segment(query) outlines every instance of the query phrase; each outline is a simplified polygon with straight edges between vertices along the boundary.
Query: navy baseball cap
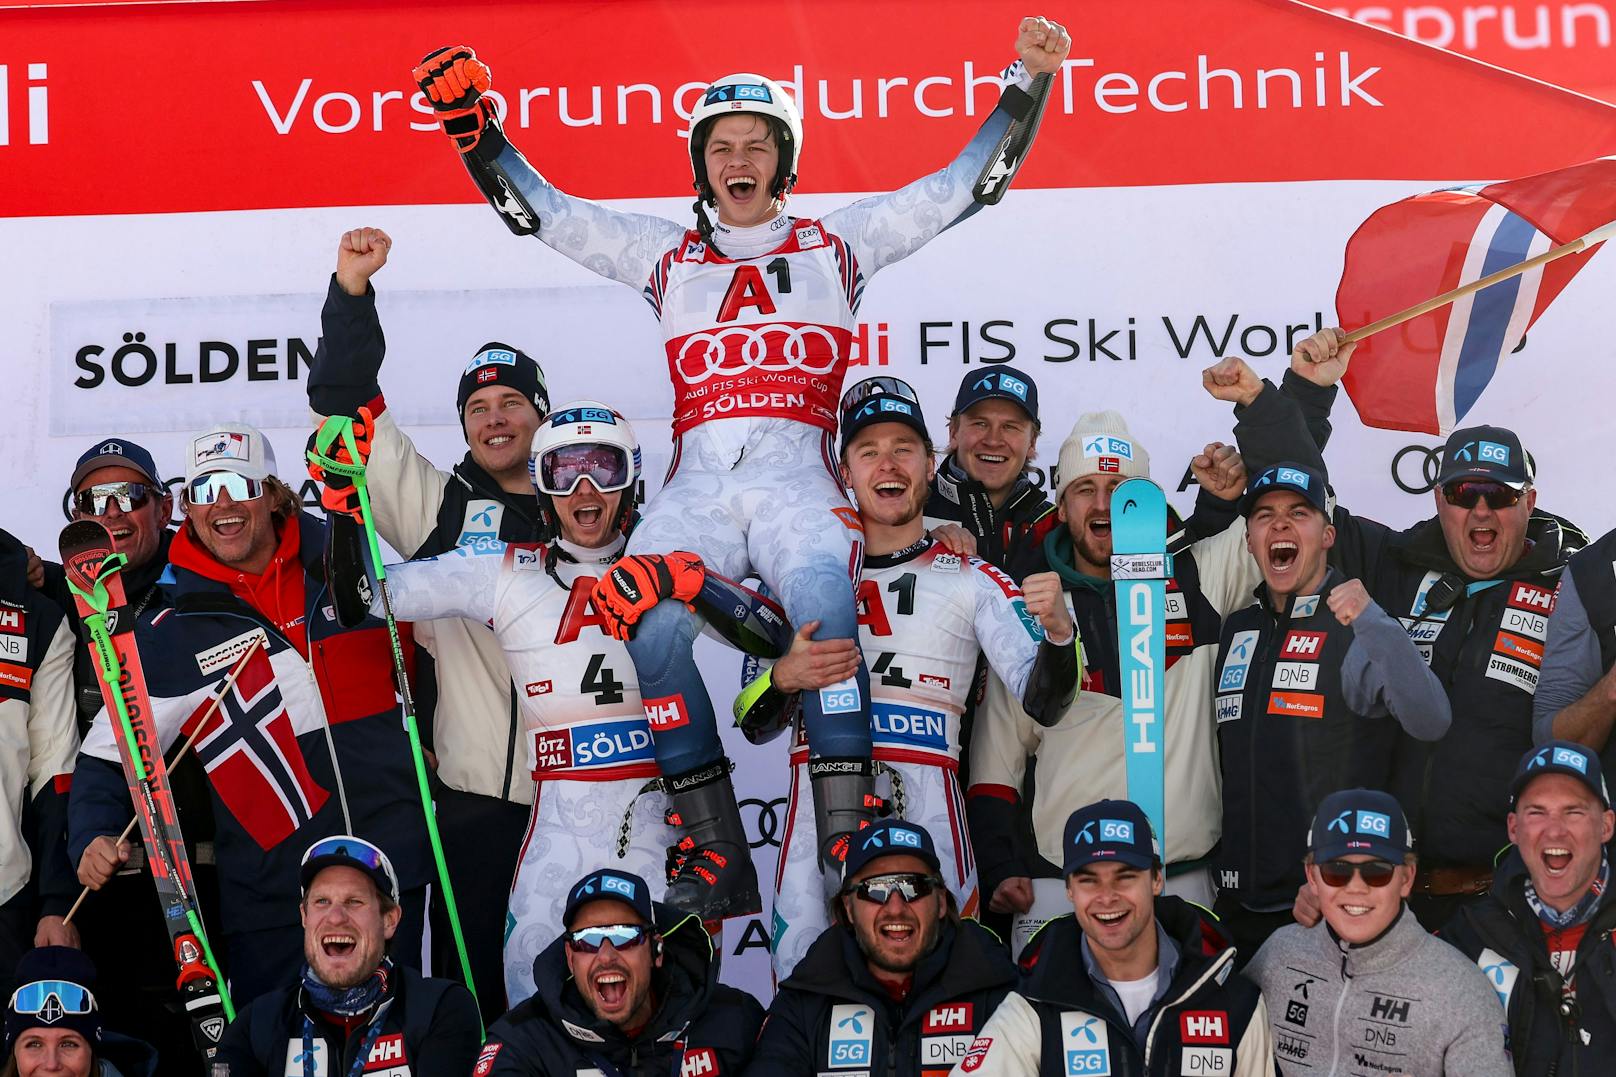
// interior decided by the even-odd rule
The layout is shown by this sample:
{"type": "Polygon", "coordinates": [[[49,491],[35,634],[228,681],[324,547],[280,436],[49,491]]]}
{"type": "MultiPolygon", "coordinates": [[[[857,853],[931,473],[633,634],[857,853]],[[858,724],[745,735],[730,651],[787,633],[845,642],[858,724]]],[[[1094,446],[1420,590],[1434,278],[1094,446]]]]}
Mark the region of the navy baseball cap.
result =
{"type": "Polygon", "coordinates": [[[956,397],[953,414],[958,415],[980,402],[992,399],[1008,400],[1021,406],[1036,423],[1039,419],[1037,387],[1032,378],[1014,367],[997,365],[990,368],[969,371],[961,381],[956,397]]]}
{"type": "Polygon", "coordinates": [[[863,396],[841,414],[840,447],[844,452],[855,435],[864,428],[889,421],[903,423],[915,431],[929,447],[931,441],[919,403],[915,399],[884,391],[878,391],[863,396]]]}
{"type": "Polygon", "coordinates": [[[128,467],[142,474],[155,486],[162,486],[152,454],[142,446],[123,438],[113,437],[98,442],[80,455],[70,480],[70,489],[76,491],[81,481],[90,473],[103,467],[118,466],[128,467]]]}
{"type": "Polygon", "coordinates": [[[1140,869],[1149,869],[1160,864],[1160,848],[1147,816],[1135,803],[1125,800],[1102,800],[1074,811],[1066,823],[1062,845],[1064,858],[1063,873],[1068,876],[1091,863],[1115,860],[1140,869]]]}
{"type": "Polygon", "coordinates": [[[896,819],[884,819],[852,835],[849,849],[843,865],[842,878],[844,883],[873,861],[884,856],[907,855],[916,857],[927,863],[933,872],[942,870],[933,840],[926,828],[915,823],[896,819]]]}
{"type": "Polygon", "coordinates": [[[1308,850],[1316,861],[1325,861],[1351,855],[1366,855],[1400,865],[1413,845],[1406,818],[1398,801],[1391,795],[1382,791],[1357,788],[1332,793],[1323,800],[1311,824],[1308,837],[1308,850]]]}
{"type": "Polygon", "coordinates": [[[1489,479],[1519,490],[1531,483],[1535,475],[1535,464],[1512,430],[1492,426],[1476,426],[1458,430],[1451,434],[1443,448],[1437,486],[1467,478],[1489,479]]]}
{"type": "Polygon", "coordinates": [[[1317,510],[1328,517],[1325,477],[1315,469],[1301,464],[1283,463],[1266,468],[1249,484],[1240,503],[1240,513],[1248,518],[1254,510],[1259,499],[1267,494],[1283,490],[1289,490],[1300,494],[1317,510]]]}
{"type": "Polygon", "coordinates": [[[356,869],[369,876],[381,893],[390,898],[394,905],[400,904],[400,889],[396,874],[386,854],[377,846],[363,839],[350,835],[335,835],[316,842],[305,851],[300,870],[300,884],[305,895],[317,875],[327,867],[344,866],[356,869]]]}
{"type": "Polygon", "coordinates": [[[608,869],[599,869],[583,877],[571,888],[562,917],[563,926],[568,927],[579,908],[595,900],[615,900],[626,904],[636,912],[644,924],[655,925],[655,919],[649,887],[643,878],[632,873],[608,869]]]}
{"type": "Polygon", "coordinates": [[[1528,751],[1520,760],[1510,787],[1510,806],[1513,811],[1521,793],[1532,780],[1544,774],[1564,774],[1579,780],[1595,794],[1606,808],[1612,806],[1598,755],[1582,745],[1567,740],[1555,740],[1528,751]]]}

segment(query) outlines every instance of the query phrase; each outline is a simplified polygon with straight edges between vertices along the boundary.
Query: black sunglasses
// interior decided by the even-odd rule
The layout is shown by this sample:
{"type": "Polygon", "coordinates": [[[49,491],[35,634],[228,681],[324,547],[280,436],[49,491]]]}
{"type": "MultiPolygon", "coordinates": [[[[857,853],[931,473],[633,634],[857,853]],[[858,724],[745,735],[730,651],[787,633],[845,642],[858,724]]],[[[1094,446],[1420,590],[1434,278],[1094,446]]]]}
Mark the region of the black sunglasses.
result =
{"type": "Polygon", "coordinates": [[[944,884],[940,876],[915,873],[903,873],[871,877],[849,885],[842,892],[883,907],[894,894],[901,894],[906,902],[912,902],[930,895],[944,884]]]}
{"type": "Polygon", "coordinates": [[[1524,490],[1518,490],[1503,484],[1484,480],[1459,480],[1442,487],[1443,498],[1448,504],[1466,509],[1473,509],[1479,500],[1485,499],[1487,505],[1495,511],[1515,506],[1524,494],[1524,490]]]}
{"type": "Polygon", "coordinates": [[[871,397],[879,395],[889,395],[898,397],[918,405],[918,394],[905,380],[889,376],[874,376],[860,381],[847,389],[840,400],[840,409],[844,414],[871,397]]]}
{"type": "Polygon", "coordinates": [[[1333,888],[1345,887],[1350,883],[1354,874],[1359,874],[1367,886],[1376,889],[1384,887],[1391,881],[1397,865],[1382,861],[1353,862],[1338,859],[1318,863],[1317,867],[1325,884],[1333,888]]]}

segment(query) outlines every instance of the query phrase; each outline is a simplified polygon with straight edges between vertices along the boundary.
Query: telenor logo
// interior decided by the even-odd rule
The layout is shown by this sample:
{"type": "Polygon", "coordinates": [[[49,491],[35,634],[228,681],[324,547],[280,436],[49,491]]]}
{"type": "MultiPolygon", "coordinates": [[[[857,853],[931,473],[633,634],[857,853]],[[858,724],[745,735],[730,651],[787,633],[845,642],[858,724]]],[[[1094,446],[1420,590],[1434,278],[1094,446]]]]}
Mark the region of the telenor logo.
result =
{"type": "Polygon", "coordinates": [[[1358,833],[1365,834],[1372,834],[1384,837],[1389,837],[1390,829],[1390,818],[1387,814],[1365,811],[1358,811],[1355,828],[1358,833]]]}
{"type": "Polygon", "coordinates": [[[1581,753],[1564,747],[1553,749],[1553,764],[1567,766],[1583,774],[1587,774],[1587,757],[1581,753]]]}

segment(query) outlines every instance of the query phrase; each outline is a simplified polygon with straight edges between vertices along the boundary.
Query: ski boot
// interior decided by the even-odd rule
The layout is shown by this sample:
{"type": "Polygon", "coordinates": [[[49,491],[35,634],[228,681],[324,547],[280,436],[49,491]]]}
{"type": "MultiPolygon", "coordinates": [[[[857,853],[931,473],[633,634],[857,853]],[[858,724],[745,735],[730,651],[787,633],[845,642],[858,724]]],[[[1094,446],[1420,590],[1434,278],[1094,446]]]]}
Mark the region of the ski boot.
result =
{"type": "Polygon", "coordinates": [[[685,835],[670,851],[669,884],[663,901],[709,922],[761,913],[762,906],[757,874],[735,797],[728,758],[721,758],[710,764],[663,779],[672,804],[667,823],[682,829],[685,835]]]}
{"type": "Polygon", "coordinates": [[[883,800],[875,794],[875,766],[870,758],[813,758],[808,764],[814,807],[815,824],[819,842],[819,861],[827,899],[834,896],[842,885],[842,869],[853,835],[872,824],[885,806],[883,800]]]}

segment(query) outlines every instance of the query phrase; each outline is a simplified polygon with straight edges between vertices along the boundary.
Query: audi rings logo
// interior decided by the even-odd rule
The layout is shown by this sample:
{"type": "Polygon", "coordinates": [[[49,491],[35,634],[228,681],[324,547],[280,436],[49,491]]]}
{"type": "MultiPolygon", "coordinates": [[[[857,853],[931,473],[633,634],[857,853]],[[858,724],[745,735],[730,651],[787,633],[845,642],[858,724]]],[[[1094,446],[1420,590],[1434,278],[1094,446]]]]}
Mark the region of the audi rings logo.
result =
{"type": "Polygon", "coordinates": [[[776,323],[758,326],[734,326],[688,335],[679,342],[677,370],[687,384],[700,384],[714,377],[732,377],[752,371],[771,372],[797,371],[810,376],[824,375],[835,369],[843,356],[839,338],[848,335],[843,331],[820,325],[790,325],[776,323]]]}
{"type": "Polygon", "coordinates": [[[780,847],[783,836],[781,832],[783,813],[787,800],[783,797],[770,800],[749,797],[738,802],[749,837],[750,848],[757,849],[766,846],[780,847]]]}
{"type": "Polygon", "coordinates": [[[1398,488],[1409,494],[1423,494],[1435,488],[1441,465],[1442,448],[1417,445],[1410,445],[1402,448],[1393,456],[1391,467],[1392,476],[1398,488]]]}

